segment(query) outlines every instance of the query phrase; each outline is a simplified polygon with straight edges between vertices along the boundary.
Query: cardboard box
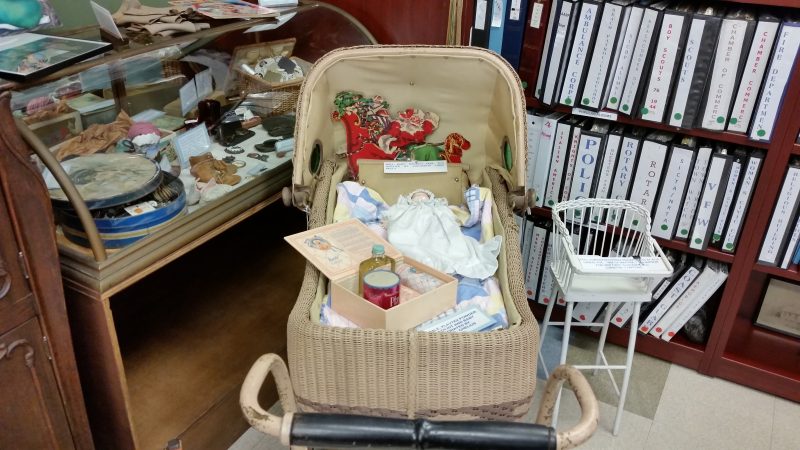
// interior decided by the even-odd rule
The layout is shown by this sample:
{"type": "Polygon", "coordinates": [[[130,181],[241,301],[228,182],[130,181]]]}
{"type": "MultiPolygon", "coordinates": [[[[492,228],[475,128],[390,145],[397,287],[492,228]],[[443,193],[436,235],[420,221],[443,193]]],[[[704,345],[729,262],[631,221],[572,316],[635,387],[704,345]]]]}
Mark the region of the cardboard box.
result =
{"type": "Polygon", "coordinates": [[[302,254],[330,280],[331,307],[335,311],[363,328],[398,330],[406,330],[417,326],[456,306],[457,284],[456,279],[410,258],[406,258],[395,248],[371,231],[356,218],[346,221],[310,230],[285,237],[286,241],[302,254]],[[360,263],[370,257],[373,244],[384,244],[386,255],[394,259],[396,264],[405,263],[442,281],[442,285],[408,300],[386,311],[357,294],[358,268],[360,263]]]}

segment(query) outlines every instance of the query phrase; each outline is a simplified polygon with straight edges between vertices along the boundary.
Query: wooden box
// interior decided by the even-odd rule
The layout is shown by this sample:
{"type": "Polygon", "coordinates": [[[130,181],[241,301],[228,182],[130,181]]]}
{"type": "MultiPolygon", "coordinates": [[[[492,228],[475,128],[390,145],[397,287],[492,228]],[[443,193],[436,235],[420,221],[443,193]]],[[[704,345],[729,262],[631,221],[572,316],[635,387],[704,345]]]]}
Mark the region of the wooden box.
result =
{"type": "Polygon", "coordinates": [[[346,221],[310,230],[285,237],[286,241],[302,254],[330,280],[331,307],[335,311],[363,328],[398,330],[406,330],[417,326],[456,306],[457,283],[456,279],[410,258],[406,258],[394,247],[371,231],[356,218],[346,221]],[[360,263],[371,256],[372,244],[383,244],[387,255],[395,260],[396,264],[405,263],[442,281],[441,285],[386,310],[366,300],[357,293],[358,269],[360,263]]]}

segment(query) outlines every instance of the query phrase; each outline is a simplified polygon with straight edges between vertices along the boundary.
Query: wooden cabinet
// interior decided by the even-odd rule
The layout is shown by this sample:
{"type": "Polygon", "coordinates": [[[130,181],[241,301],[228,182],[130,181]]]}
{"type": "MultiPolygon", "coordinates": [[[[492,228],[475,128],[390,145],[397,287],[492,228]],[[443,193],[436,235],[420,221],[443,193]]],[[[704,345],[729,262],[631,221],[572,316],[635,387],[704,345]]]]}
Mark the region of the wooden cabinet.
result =
{"type": "MultiPolygon", "coordinates": [[[[0,449],[88,449],[93,448],[76,369],[60,277],[53,222],[47,194],[40,178],[30,176],[34,169],[27,158],[28,149],[21,141],[5,132],[0,138],[0,449]]],[[[14,126],[8,106],[9,94],[0,95],[0,128],[7,129],[14,126]]]]}

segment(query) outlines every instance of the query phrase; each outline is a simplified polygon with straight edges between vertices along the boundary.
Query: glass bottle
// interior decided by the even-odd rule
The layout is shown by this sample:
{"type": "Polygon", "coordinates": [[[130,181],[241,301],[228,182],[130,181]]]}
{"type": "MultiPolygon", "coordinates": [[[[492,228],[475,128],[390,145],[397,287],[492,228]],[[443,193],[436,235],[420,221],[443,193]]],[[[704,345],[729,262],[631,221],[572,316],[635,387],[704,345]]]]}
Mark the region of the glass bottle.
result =
{"type": "Polygon", "coordinates": [[[359,296],[363,296],[363,284],[364,276],[369,272],[389,265],[391,271],[395,272],[395,262],[393,258],[386,256],[384,246],[380,244],[374,244],[372,248],[372,257],[361,262],[359,268],[358,291],[359,296]]]}

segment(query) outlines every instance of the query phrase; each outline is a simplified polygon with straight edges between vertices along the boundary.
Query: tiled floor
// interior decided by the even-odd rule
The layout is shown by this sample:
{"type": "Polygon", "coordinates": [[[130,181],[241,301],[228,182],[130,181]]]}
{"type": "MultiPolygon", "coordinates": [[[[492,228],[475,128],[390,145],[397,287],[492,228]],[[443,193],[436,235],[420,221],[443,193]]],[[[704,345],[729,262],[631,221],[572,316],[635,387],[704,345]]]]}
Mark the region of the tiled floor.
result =
{"type": "MultiPolygon", "coordinates": [[[[581,449],[623,449],[674,450],[678,449],[725,450],[800,450],[800,405],[720,379],[710,378],[680,366],[671,365],[662,394],[653,420],[625,410],[619,435],[615,437],[611,432],[616,407],[604,403],[600,405],[600,425],[593,437],[581,449]]],[[[274,450],[283,448],[277,441],[250,429],[232,446],[230,450],[274,450]]],[[[559,418],[559,429],[567,428],[576,422],[579,416],[578,406],[572,395],[564,391],[559,418]]],[[[533,401],[538,407],[542,387],[533,401]]]]}

